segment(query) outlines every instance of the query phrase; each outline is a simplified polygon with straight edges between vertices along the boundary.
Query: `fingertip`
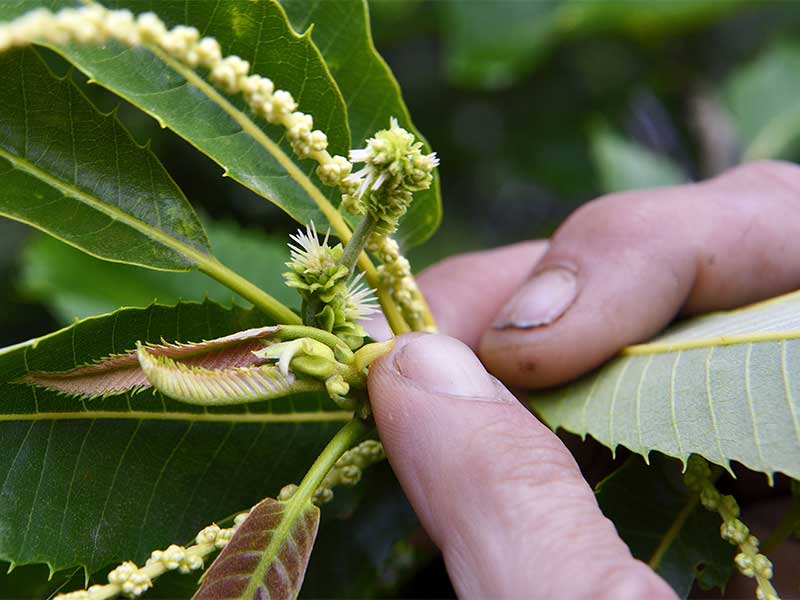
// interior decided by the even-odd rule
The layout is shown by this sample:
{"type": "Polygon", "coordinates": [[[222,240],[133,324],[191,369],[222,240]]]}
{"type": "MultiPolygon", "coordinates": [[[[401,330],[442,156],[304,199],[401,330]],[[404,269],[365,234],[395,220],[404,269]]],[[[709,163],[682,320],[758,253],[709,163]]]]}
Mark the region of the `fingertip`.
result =
{"type": "Polygon", "coordinates": [[[535,239],[485,251],[468,253],[446,259],[424,270],[418,277],[418,282],[436,318],[439,331],[461,340],[475,350],[484,330],[490,326],[497,312],[527,278],[548,246],[548,242],[535,239]]]}

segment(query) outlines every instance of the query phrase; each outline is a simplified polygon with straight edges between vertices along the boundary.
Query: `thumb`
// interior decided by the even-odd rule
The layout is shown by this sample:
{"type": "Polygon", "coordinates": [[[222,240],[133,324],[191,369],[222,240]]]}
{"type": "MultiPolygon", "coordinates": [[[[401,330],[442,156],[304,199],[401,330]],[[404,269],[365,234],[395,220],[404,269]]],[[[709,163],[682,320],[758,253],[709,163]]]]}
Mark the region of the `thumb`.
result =
{"type": "Polygon", "coordinates": [[[457,340],[441,335],[412,334],[399,337],[391,354],[372,364],[368,384],[374,415],[389,460],[426,530],[442,551],[452,581],[460,597],[529,598],[674,598],[670,588],[649,568],[633,558],[611,524],[600,511],[590,488],[582,478],[575,461],[557,437],[530,414],[497,380],[490,376],[469,348],[457,340]]]}

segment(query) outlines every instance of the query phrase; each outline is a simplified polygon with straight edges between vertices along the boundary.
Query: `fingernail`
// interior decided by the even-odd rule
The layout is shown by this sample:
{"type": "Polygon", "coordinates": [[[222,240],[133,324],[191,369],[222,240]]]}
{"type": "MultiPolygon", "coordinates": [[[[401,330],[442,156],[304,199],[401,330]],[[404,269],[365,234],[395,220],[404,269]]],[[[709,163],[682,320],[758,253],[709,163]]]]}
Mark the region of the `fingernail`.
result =
{"type": "Polygon", "coordinates": [[[577,281],[575,273],[567,268],[557,267],[540,272],[527,282],[505,306],[500,312],[493,325],[495,329],[516,328],[526,329],[550,324],[562,316],[574,301],[577,295],[577,281]]]}
{"type": "Polygon", "coordinates": [[[470,349],[460,341],[443,335],[430,334],[417,337],[402,348],[395,358],[395,365],[398,371],[417,386],[431,393],[478,400],[508,402],[500,386],[470,349]]]}

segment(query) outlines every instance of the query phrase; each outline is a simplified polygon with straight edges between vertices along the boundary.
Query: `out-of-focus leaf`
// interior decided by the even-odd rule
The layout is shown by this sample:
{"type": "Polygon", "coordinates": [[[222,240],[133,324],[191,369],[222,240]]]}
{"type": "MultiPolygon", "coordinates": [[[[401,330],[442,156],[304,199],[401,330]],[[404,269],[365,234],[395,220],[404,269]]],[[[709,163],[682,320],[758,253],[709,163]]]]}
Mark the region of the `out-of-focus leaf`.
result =
{"type": "Polygon", "coordinates": [[[688,178],[681,168],[676,165],[667,157],[659,155],[636,143],[627,140],[615,134],[606,127],[598,127],[593,131],[591,140],[594,159],[603,190],[608,193],[686,183],[688,178]]]}
{"type": "Polygon", "coordinates": [[[531,395],[530,405],[553,429],[560,427],[583,436],[589,434],[613,450],[620,444],[646,457],[653,450],[685,461],[693,452],[728,469],[730,460],[736,460],[752,470],[771,476],[776,470],[796,479],[800,474],[800,292],[795,292],[744,308],[690,319],[674,326],[648,343],[625,348],[618,358],[578,381],[557,390],[531,395]]]}
{"type": "Polygon", "coordinates": [[[551,48],[567,37],[595,31],[621,31],[635,37],[648,37],[699,25],[746,4],[747,0],[733,0],[722,2],[703,0],[686,1],[664,0],[649,0],[646,7],[605,0],[542,0],[532,1],[496,0],[491,2],[469,1],[441,2],[440,6],[443,13],[447,66],[450,77],[462,85],[489,88],[506,87],[521,78],[533,68],[551,48]]]}
{"type": "MultiPolygon", "coordinates": [[[[198,272],[178,273],[165,273],[101,261],[71,248],[54,239],[37,235],[29,241],[21,256],[20,290],[29,298],[44,303],[65,325],[75,319],[110,312],[121,306],[144,307],[155,301],[171,305],[180,300],[200,301],[207,297],[229,308],[234,301],[243,302],[238,296],[222,285],[198,272]]],[[[214,253],[222,262],[287,305],[298,304],[298,295],[284,285],[281,274],[289,257],[285,242],[275,240],[256,230],[243,229],[232,223],[211,223],[206,226],[214,253]]]]}
{"type": "Polygon", "coordinates": [[[704,589],[723,587],[733,573],[735,548],[719,537],[720,517],[706,510],[699,503],[697,495],[690,492],[681,480],[680,462],[657,456],[648,467],[639,457],[631,457],[626,463],[597,486],[597,499],[604,514],[613,521],[619,535],[627,543],[635,557],[647,563],[668,582],[679,596],[686,598],[696,578],[704,589]]]}
{"type": "Polygon", "coordinates": [[[498,88],[509,86],[530,69],[554,40],[554,35],[559,25],[561,0],[545,0],[533,2],[499,0],[492,2],[443,2],[438,5],[443,13],[447,66],[450,77],[461,84],[473,87],[498,88]]]}
{"type": "Polygon", "coordinates": [[[22,50],[0,55],[0,174],[0,214],[34,226],[86,252],[108,260],[167,270],[187,270],[210,259],[208,241],[196,215],[183,195],[152,153],[136,144],[114,115],[102,115],[68,78],[59,79],[51,74],[33,50],[22,50]]]}
{"type": "Polygon", "coordinates": [[[283,502],[267,498],[254,507],[207,572],[193,600],[254,599],[290,599],[296,597],[300,589],[319,525],[320,510],[308,499],[299,506],[291,500],[283,502]]]}
{"type": "Polygon", "coordinates": [[[785,158],[796,145],[800,137],[800,75],[800,44],[792,41],[781,41],[765,49],[754,61],[735,72],[724,85],[724,97],[738,131],[742,145],[743,159],[747,160],[765,158],[785,158]]]}
{"type": "Polygon", "coordinates": [[[602,0],[561,0],[563,29],[577,32],[604,31],[621,31],[633,36],[643,38],[649,36],[679,33],[687,29],[708,24],[712,20],[739,9],[753,0],[650,0],[646,6],[634,6],[625,2],[602,0]]]}
{"type": "MultiPolygon", "coordinates": [[[[396,117],[401,125],[423,139],[412,123],[398,85],[388,66],[375,49],[371,36],[369,16],[365,0],[338,0],[334,2],[323,0],[281,0],[294,28],[299,31],[313,27],[311,33],[340,89],[346,103],[353,147],[363,147],[366,140],[378,130],[387,127],[390,117],[396,117]],[[341,23],[347,23],[347,35],[341,35],[341,23]]],[[[441,200],[437,172],[431,189],[416,193],[411,207],[402,221],[396,237],[400,243],[409,246],[417,245],[432,235],[441,221],[441,200]]],[[[426,142],[425,152],[432,151],[426,142]]]]}
{"type": "Polygon", "coordinates": [[[91,572],[126,559],[142,563],[152,550],[188,541],[204,526],[248,507],[298,477],[350,414],[341,411],[324,394],[305,394],[242,406],[202,407],[173,401],[151,391],[83,401],[14,381],[33,371],[63,371],[136,347],[136,342],[199,341],[265,325],[263,315],[254,310],[227,309],[210,301],[118,311],[109,315],[87,319],[56,333],[0,350],[0,515],[0,559],[20,564],[45,563],[57,570],[81,565],[91,572]]]}

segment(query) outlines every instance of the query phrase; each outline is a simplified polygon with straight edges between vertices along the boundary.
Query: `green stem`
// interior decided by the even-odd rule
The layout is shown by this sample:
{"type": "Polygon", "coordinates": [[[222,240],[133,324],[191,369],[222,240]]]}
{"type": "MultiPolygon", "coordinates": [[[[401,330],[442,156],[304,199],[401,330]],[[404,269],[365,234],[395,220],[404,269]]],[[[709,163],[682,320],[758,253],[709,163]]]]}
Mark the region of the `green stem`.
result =
{"type": "Polygon", "coordinates": [[[302,506],[313,497],[314,493],[342,454],[359,442],[368,432],[368,427],[363,420],[355,418],[341,428],[319,455],[306,474],[295,493],[291,498],[289,502],[298,506],[302,506]]]}
{"type": "Polygon", "coordinates": [[[699,504],[699,494],[693,494],[688,500],[676,517],[669,529],[665,534],[656,548],[647,564],[655,571],[659,568],[666,553],[672,545],[684,526],[686,521],[699,504]]]}
{"type": "Polygon", "coordinates": [[[293,340],[299,338],[307,337],[315,340],[327,345],[332,349],[336,349],[337,347],[344,346],[344,342],[334,334],[317,328],[301,325],[293,325],[289,326],[283,326],[273,334],[273,337],[284,340],[293,340]]]}
{"type": "Polygon", "coordinates": [[[794,497],[791,506],[777,527],[773,530],[768,538],[762,545],[761,552],[765,554],[769,554],[789,537],[800,524],[800,497],[794,497]]]}
{"type": "Polygon", "coordinates": [[[249,301],[262,311],[271,316],[279,323],[291,325],[301,325],[302,321],[299,316],[286,306],[240,275],[230,269],[214,258],[198,253],[199,256],[193,256],[197,264],[199,270],[249,301]]]}
{"type": "Polygon", "coordinates": [[[349,272],[352,274],[356,264],[363,251],[367,241],[370,235],[373,231],[377,222],[371,214],[367,213],[357,226],[345,247],[339,263],[347,267],[349,272]]]}

